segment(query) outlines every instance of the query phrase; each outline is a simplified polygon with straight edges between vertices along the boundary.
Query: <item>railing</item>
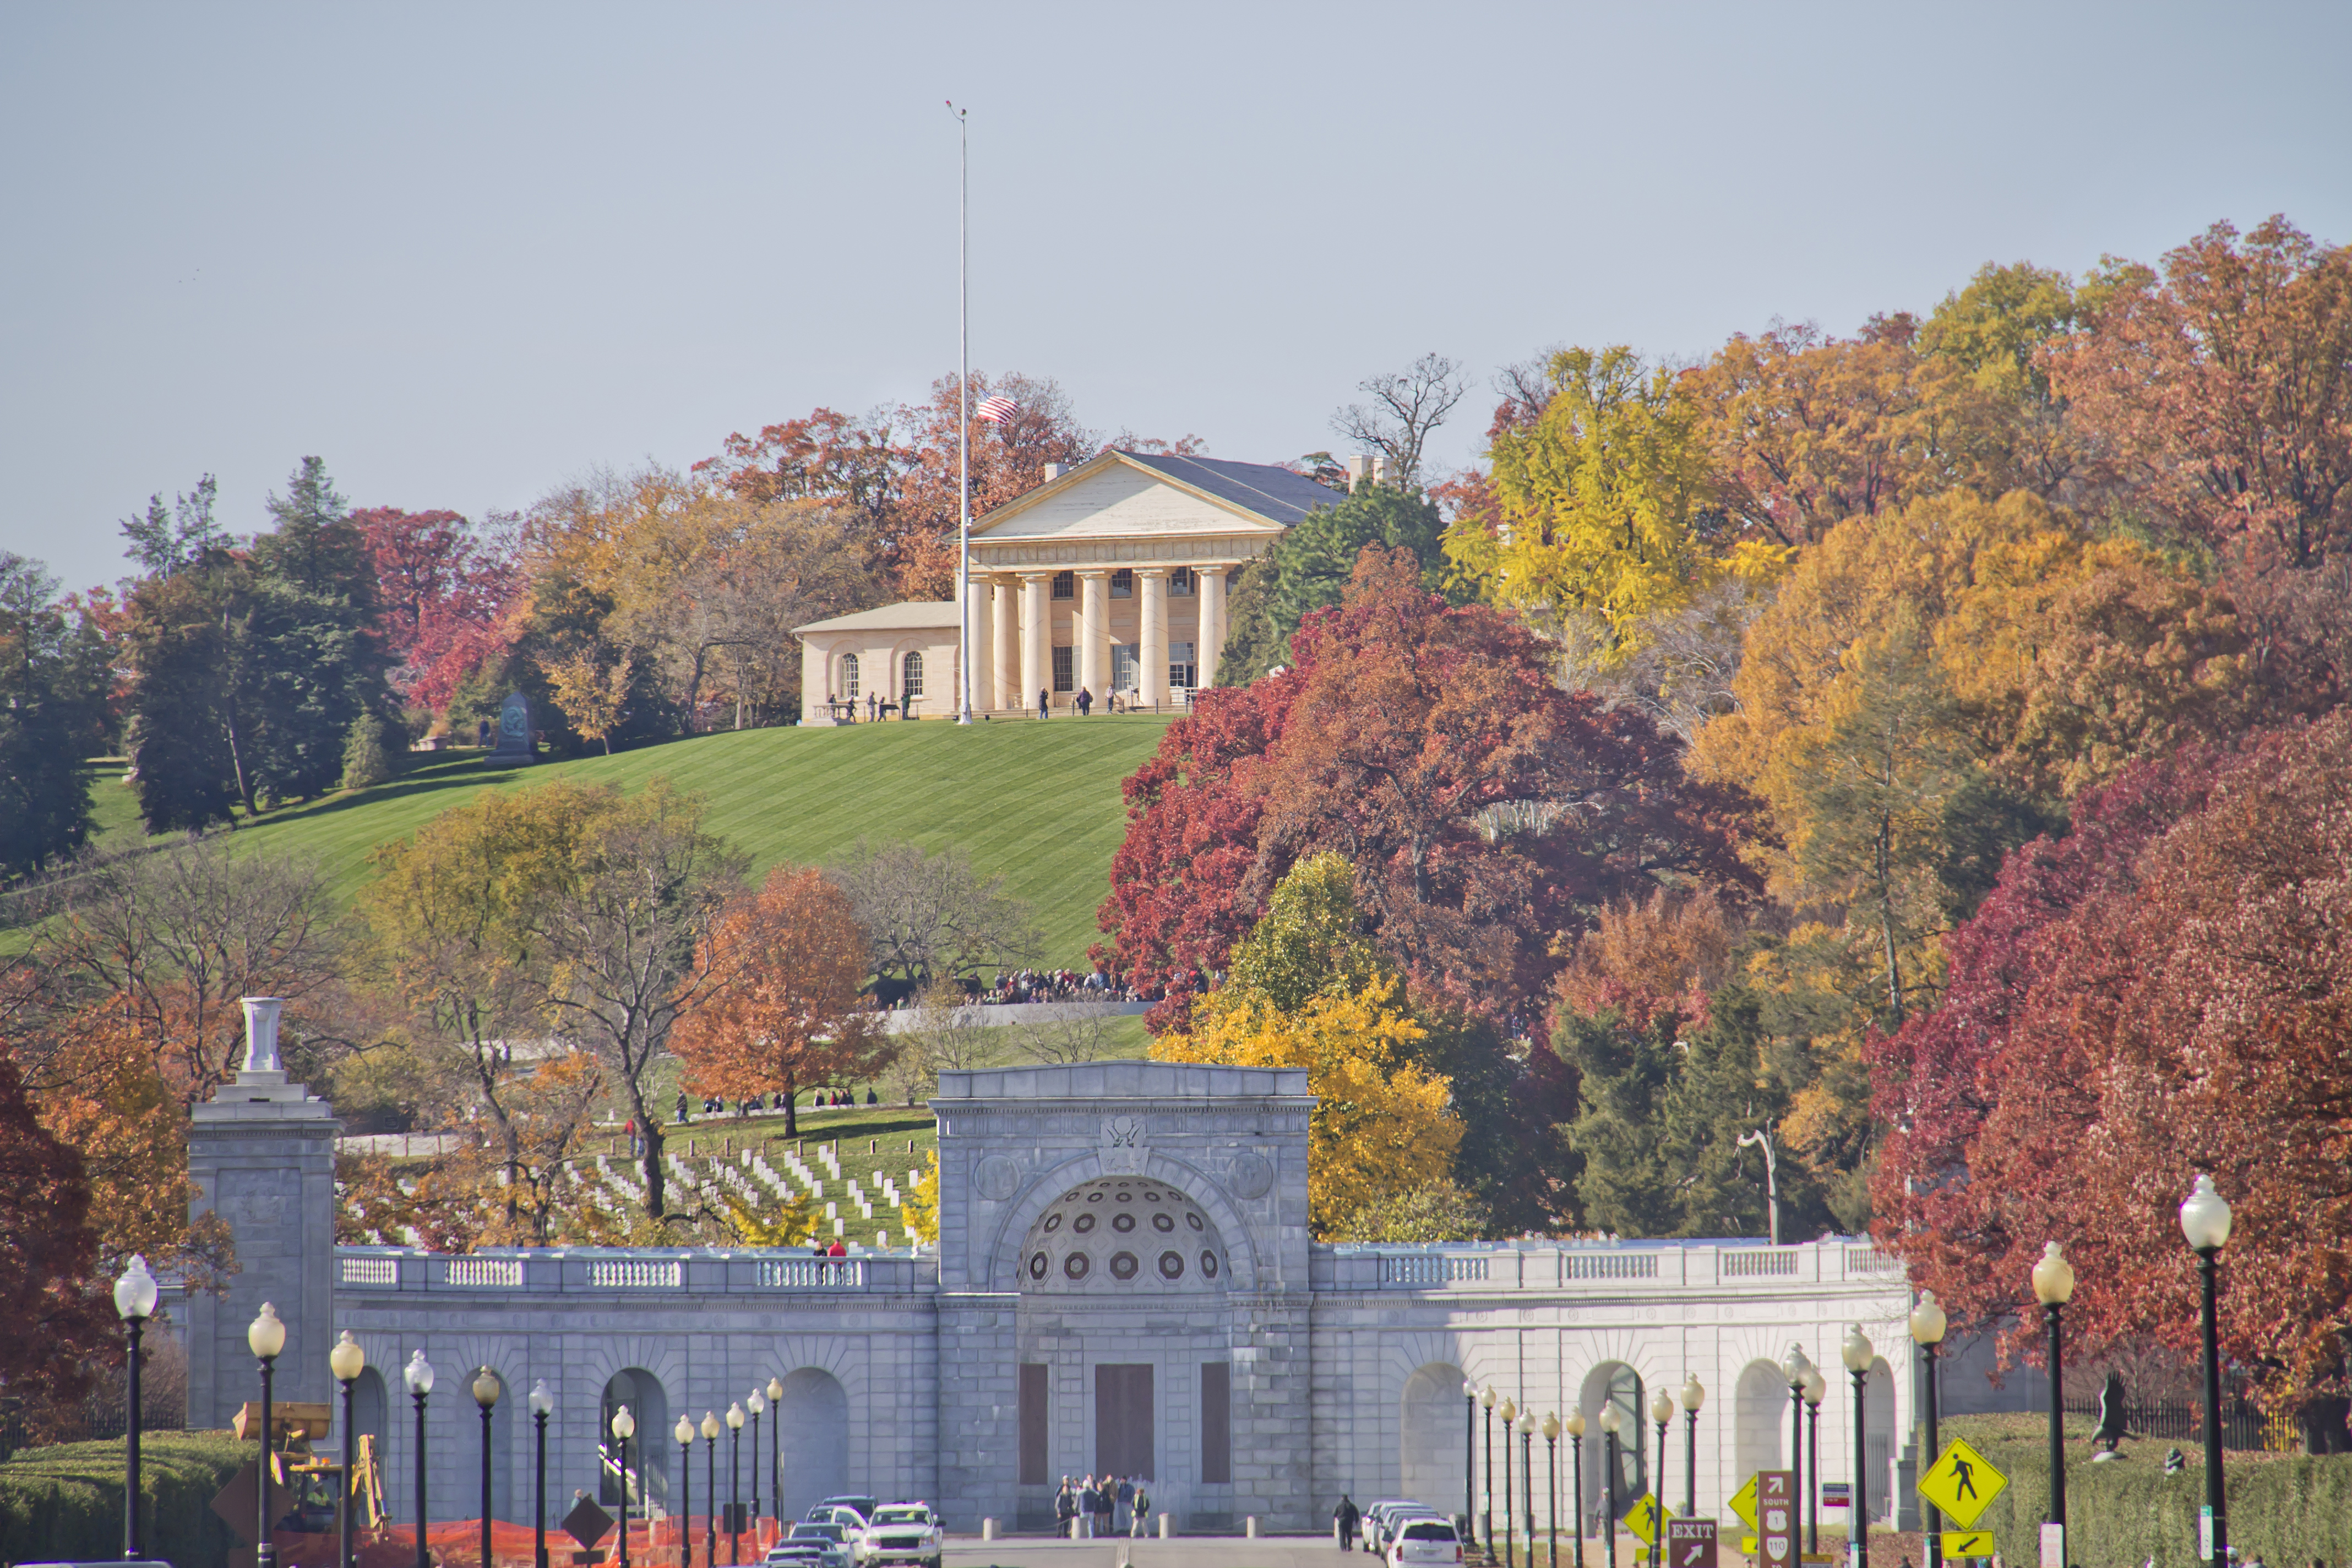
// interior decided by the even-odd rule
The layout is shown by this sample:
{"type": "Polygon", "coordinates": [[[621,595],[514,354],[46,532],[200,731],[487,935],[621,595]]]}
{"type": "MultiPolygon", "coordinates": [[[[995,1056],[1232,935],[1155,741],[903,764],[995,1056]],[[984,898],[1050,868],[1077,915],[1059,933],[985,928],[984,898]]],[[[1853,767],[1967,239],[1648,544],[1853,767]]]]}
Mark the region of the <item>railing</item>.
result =
{"type": "Polygon", "coordinates": [[[813,1258],[764,1260],[759,1263],[758,1282],[765,1288],[805,1288],[863,1289],[866,1284],[865,1260],[831,1260],[813,1258]]]}
{"type": "Polygon", "coordinates": [[[390,1258],[344,1258],[340,1260],[340,1279],[342,1284],[384,1287],[395,1287],[398,1282],[398,1265],[396,1259],[390,1258]]]}
{"type": "Polygon", "coordinates": [[[520,1288],[524,1283],[524,1269],[521,1260],[466,1257],[445,1259],[442,1266],[442,1283],[453,1287],[520,1288]]]}
{"type": "Polygon", "coordinates": [[[1873,1247],[1847,1247],[1844,1250],[1844,1265],[1848,1274],[1902,1274],[1906,1269],[1901,1258],[1873,1247]]]}
{"type": "Polygon", "coordinates": [[[684,1282],[684,1263],[677,1259],[594,1259],[589,1265],[589,1282],[593,1289],[680,1289],[684,1282]]]}
{"type": "Polygon", "coordinates": [[[1488,1259],[1483,1257],[1438,1254],[1415,1254],[1381,1257],[1381,1282],[1384,1285],[1425,1286],[1469,1280],[1483,1281],[1488,1279],[1488,1259]]]}
{"type": "Polygon", "coordinates": [[[1619,1253],[1568,1252],[1562,1258],[1564,1278],[1570,1279],[1656,1279],[1658,1272],[1658,1255],[1654,1253],[1619,1253]]]}
{"type": "Polygon", "coordinates": [[[1799,1256],[1794,1250],[1769,1249],[1758,1250],[1728,1251],[1719,1255],[1718,1277],[1724,1279],[1795,1277],[1800,1271],[1799,1256]]]}
{"type": "MultiPolygon", "coordinates": [[[[2221,1412],[2223,1450],[2294,1452],[2301,1437],[2294,1415],[2288,1412],[2266,1413],[2242,1399],[2224,1397],[2221,1412]]],[[[2201,1443],[2204,1427],[2202,1402],[2171,1401],[2139,1403],[2126,1401],[2123,1414],[2128,1436],[2154,1441],[2201,1443]]],[[[2064,1409],[2071,1415],[2094,1423],[2100,1417],[2098,1400],[2064,1400],[2064,1409]]]]}

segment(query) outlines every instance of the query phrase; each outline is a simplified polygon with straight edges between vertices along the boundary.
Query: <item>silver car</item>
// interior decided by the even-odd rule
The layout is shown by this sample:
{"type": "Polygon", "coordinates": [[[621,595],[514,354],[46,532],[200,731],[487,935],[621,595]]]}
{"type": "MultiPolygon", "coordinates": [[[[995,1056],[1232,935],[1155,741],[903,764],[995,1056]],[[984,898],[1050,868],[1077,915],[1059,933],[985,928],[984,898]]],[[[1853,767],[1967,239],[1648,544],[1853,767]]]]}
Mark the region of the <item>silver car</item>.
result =
{"type": "Polygon", "coordinates": [[[944,1527],[927,1504],[919,1501],[881,1505],[874,1513],[857,1542],[856,1555],[862,1568],[891,1568],[903,1564],[917,1568],[941,1568],[944,1545],[944,1527]]]}

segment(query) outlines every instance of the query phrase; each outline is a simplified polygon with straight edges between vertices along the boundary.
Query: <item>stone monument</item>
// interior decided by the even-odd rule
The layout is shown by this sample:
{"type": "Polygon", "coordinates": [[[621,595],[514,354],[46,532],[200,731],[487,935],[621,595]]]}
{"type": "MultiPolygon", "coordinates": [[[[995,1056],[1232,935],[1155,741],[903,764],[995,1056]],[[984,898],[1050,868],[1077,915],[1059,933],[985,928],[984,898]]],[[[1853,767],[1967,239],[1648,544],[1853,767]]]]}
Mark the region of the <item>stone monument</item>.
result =
{"type": "Polygon", "coordinates": [[[267,1300],[289,1327],[286,1346],[277,1363],[276,1395],[280,1400],[327,1401],[332,1389],[326,1355],[333,1339],[334,1154],[339,1127],[327,1102],[289,1080],[277,1047],[281,1000],[272,997],[245,998],[248,1041],[242,1071],[190,1114],[191,1217],[211,1211],[230,1227],[238,1268],[224,1298],[198,1292],[186,1304],[190,1351],[189,1425],[198,1429],[226,1427],[240,1404],[259,1397],[257,1370],[246,1343],[247,1328],[267,1300]]]}
{"type": "Polygon", "coordinates": [[[519,690],[510,690],[501,705],[498,721],[495,744],[488,759],[494,765],[528,764],[535,762],[535,748],[530,707],[528,698],[519,690]]]}

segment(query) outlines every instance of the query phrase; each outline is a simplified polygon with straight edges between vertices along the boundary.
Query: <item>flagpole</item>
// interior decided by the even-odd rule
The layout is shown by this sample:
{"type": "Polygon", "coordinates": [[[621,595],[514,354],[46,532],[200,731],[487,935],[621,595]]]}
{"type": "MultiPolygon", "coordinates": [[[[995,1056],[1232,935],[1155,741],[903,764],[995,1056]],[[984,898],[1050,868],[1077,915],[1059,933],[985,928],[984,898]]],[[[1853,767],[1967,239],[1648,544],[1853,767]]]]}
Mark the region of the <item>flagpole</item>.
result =
{"type": "Polygon", "coordinates": [[[960,136],[959,331],[960,345],[959,395],[960,519],[957,582],[960,637],[958,723],[971,724],[973,680],[971,647],[969,540],[971,521],[968,304],[968,131],[964,112],[949,101],[948,106],[958,121],[960,136]]]}

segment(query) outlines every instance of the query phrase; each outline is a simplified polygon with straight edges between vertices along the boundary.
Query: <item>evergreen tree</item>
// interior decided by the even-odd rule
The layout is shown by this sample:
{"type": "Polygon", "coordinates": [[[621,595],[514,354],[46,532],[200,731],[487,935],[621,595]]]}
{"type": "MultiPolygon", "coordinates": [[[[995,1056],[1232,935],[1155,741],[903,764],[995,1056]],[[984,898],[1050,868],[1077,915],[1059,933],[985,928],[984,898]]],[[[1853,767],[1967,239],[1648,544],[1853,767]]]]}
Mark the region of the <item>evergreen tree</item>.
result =
{"type": "Polygon", "coordinates": [[[243,637],[233,584],[239,570],[225,552],[211,552],[204,562],[138,582],[128,594],[122,653],[130,672],[125,738],[142,820],[148,832],[194,831],[229,818],[240,797],[252,805],[249,728],[238,721],[233,654],[243,637]]]}
{"type": "Polygon", "coordinates": [[[1350,496],[1312,512],[1276,541],[1266,554],[1249,563],[1234,581],[1229,602],[1230,633],[1220,660],[1220,684],[1241,685],[1290,660],[1290,638],[1307,614],[1340,604],[1363,546],[1374,542],[1412,551],[1422,566],[1423,583],[1434,592],[1443,590],[1444,523],[1435,505],[1421,490],[1365,481],[1350,496]]]}
{"type": "Polygon", "coordinates": [[[245,669],[251,689],[247,707],[259,719],[254,772],[261,792],[280,800],[310,798],[334,788],[341,776],[345,742],[362,715],[389,712],[393,699],[384,677],[388,663],[375,628],[376,585],[373,563],[365,540],[317,457],[305,457],[289,479],[288,496],[268,498],[276,530],[254,540],[255,579],[245,669]]]}
{"type": "Polygon", "coordinates": [[[385,727],[383,720],[373,713],[363,713],[351,727],[344,750],[341,787],[346,790],[362,790],[384,782],[391,776],[391,764],[385,742],[385,727]]]}
{"type": "Polygon", "coordinates": [[[79,765],[91,724],[89,683],[79,666],[78,643],[55,603],[57,583],[36,562],[0,551],[0,883],[26,874],[80,847],[92,830],[92,812],[79,765]]]}

